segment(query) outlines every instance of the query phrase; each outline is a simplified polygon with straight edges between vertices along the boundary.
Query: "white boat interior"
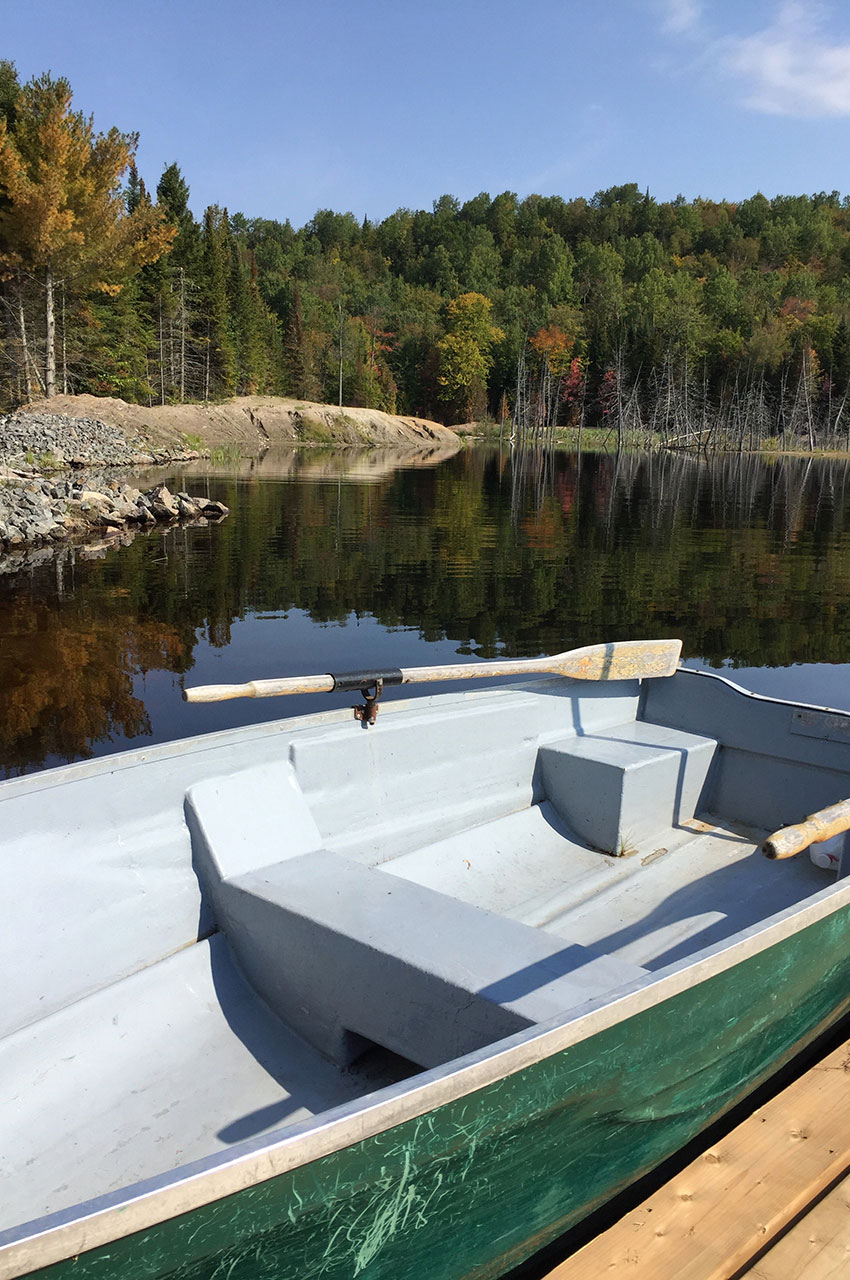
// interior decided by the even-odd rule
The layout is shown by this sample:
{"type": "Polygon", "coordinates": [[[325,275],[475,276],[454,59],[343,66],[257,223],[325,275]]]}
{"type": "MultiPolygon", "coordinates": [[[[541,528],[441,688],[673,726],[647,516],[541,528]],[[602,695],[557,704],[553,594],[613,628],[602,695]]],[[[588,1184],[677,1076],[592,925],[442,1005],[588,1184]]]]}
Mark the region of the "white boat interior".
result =
{"type": "Polygon", "coordinates": [[[1,1229],[34,1219],[282,1128],[551,1019],[578,1017],[588,1001],[610,997],[828,887],[836,879],[803,856],[776,864],[758,849],[766,834],[849,794],[850,716],[753,697],[717,677],[684,670],[667,679],[590,685],[564,680],[387,703],[368,731],[341,711],[220,734],[67,767],[0,785],[0,827],[7,916],[0,938],[3,969],[17,977],[0,1010],[1,1229]]]}

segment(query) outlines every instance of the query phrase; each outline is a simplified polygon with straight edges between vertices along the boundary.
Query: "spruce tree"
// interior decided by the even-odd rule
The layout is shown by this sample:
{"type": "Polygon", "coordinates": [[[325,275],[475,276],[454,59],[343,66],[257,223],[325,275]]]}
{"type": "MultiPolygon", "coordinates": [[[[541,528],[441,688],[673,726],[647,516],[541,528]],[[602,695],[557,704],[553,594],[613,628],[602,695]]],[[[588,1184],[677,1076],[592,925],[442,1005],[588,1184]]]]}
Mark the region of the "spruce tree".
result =
{"type": "Polygon", "coordinates": [[[203,277],[201,289],[206,335],[206,362],[203,393],[204,399],[229,397],[233,394],[235,383],[235,362],[233,344],[231,339],[228,294],[229,222],[227,212],[214,205],[205,209],[203,227],[203,277]]]}
{"type": "Polygon", "coordinates": [[[303,316],[300,280],[295,276],[292,282],[292,295],[289,318],[284,343],[284,361],[289,393],[297,399],[306,398],[306,364],[304,346],[303,316]]]}

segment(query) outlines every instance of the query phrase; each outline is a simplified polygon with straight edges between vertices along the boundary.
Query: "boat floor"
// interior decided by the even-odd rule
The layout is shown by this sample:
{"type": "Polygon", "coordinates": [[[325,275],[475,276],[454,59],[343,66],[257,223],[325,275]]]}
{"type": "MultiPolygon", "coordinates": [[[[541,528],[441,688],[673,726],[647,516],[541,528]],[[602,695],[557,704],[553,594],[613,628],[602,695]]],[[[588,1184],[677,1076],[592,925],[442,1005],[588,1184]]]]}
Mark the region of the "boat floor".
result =
{"type": "MultiPolygon", "coordinates": [[[[418,1068],[378,1047],[347,1071],[334,1066],[292,1032],[255,995],[232,960],[226,939],[219,933],[20,1030],[0,1042],[0,1092],[4,1098],[2,1148],[8,1154],[0,1174],[0,1228],[64,1208],[296,1122],[404,1078],[418,1068]]],[[[781,863],[768,863],[757,850],[763,834],[697,820],[665,833],[652,848],[614,859],[577,842],[549,803],[544,802],[380,864],[380,870],[651,970],[730,935],[827,887],[831,879],[804,857],[781,863]]]]}
{"type": "Polygon", "coordinates": [[[222,935],[215,935],[22,1029],[0,1042],[0,1092],[3,1122],[0,1146],[5,1154],[0,1171],[0,1230],[76,1204],[229,1147],[235,1143],[303,1119],[403,1078],[417,1067],[378,1049],[347,1071],[331,1065],[274,1016],[240,976],[222,935]]]}
{"type": "Polygon", "coordinates": [[[659,834],[646,848],[629,850],[619,858],[595,851],[578,841],[549,802],[543,802],[384,863],[381,869],[469,903],[651,970],[681,959],[789,907],[832,883],[831,874],[814,866],[806,855],[783,862],[769,862],[759,851],[767,832],[735,826],[708,814],[659,834]]]}

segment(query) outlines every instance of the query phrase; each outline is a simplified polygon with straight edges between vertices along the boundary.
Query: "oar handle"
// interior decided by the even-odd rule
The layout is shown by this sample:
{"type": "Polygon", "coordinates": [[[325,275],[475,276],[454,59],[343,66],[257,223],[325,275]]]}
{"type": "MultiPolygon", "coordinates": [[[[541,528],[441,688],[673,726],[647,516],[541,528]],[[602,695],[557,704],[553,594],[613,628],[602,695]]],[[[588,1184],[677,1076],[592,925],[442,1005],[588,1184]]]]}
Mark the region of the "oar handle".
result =
{"type": "Polygon", "coordinates": [[[335,686],[334,678],[331,674],[274,679],[259,680],[241,684],[229,684],[200,686],[183,690],[184,700],[188,702],[214,702],[245,697],[258,698],[303,693],[330,692],[335,686]]]}
{"type": "Polygon", "coordinates": [[[768,838],[762,846],[762,852],[770,859],[781,859],[791,857],[804,850],[814,843],[821,843],[850,829],[850,799],[846,799],[809,816],[802,823],[780,829],[768,838]]]}

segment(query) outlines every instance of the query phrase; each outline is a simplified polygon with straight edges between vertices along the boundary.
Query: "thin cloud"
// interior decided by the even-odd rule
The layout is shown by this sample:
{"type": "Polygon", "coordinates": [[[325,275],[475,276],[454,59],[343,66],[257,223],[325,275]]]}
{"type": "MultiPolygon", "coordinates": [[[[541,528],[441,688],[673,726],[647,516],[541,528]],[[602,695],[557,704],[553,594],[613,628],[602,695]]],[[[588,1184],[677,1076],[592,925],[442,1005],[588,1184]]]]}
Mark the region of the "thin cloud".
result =
{"type": "Polygon", "coordinates": [[[819,6],[795,3],[783,4],[775,22],[749,37],[728,37],[717,46],[721,64],[727,72],[742,81],[745,105],[764,113],[803,117],[841,117],[850,115],[850,42],[839,42],[823,36],[824,15],[819,6]]]}
{"type": "Polygon", "coordinates": [[[688,34],[696,30],[699,25],[702,14],[702,0],[662,0],[663,30],[668,33],[676,35],[688,34]]]}

